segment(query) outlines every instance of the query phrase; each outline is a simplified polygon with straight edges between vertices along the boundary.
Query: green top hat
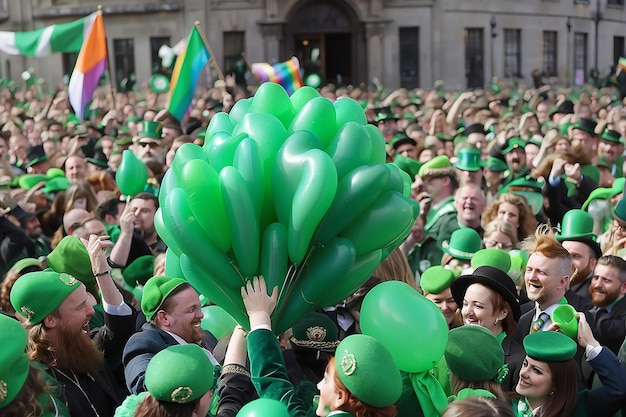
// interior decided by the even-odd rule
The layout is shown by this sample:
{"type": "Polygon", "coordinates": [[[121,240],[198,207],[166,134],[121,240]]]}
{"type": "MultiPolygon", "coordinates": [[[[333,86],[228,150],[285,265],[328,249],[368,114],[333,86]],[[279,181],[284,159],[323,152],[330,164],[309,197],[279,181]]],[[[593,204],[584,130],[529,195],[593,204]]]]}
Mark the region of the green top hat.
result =
{"type": "Polygon", "coordinates": [[[454,168],[451,164],[449,158],[444,155],[439,155],[427,162],[422,165],[417,174],[422,178],[432,176],[438,177],[439,176],[450,176],[455,177],[456,175],[454,168]]]}
{"type": "Polygon", "coordinates": [[[424,271],[421,276],[420,282],[420,286],[425,293],[434,294],[439,294],[450,287],[456,277],[453,271],[446,269],[439,265],[432,266],[424,271]]]}
{"type": "Polygon", "coordinates": [[[592,136],[596,136],[595,129],[597,125],[597,123],[591,119],[587,118],[582,118],[582,117],[573,125],[573,129],[576,129],[584,131],[588,133],[592,136]]]}
{"type": "Polygon", "coordinates": [[[505,162],[498,158],[490,156],[488,156],[488,158],[484,161],[482,163],[483,168],[484,168],[490,171],[497,172],[503,172],[507,170],[508,166],[505,162]]]}
{"type": "Polygon", "coordinates": [[[145,138],[146,139],[161,140],[162,128],[162,124],[159,122],[151,121],[147,121],[143,120],[142,123],[142,130],[138,133],[138,137],[140,140],[145,138]]]}
{"type": "Polygon", "coordinates": [[[602,133],[601,138],[601,140],[619,144],[623,144],[624,143],[620,133],[614,130],[608,129],[607,129],[602,133]]]}
{"type": "Polygon", "coordinates": [[[78,237],[71,236],[65,236],[59,243],[55,249],[47,256],[47,264],[52,270],[58,273],[65,273],[73,276],[85,285],[87,289],[92,290],[95,286],[96,280],[92,272],[92,266],[87,249],[78,237]]]}
{"type": "Polygon", "coordinates": [[[48,270],[44,271],[33,272],[23,275],[16,280],[10,294],[10,298],[13,308],[33,325],[40,323],[46,317],[56,310],[67,297],[82,284],[75,278],[68,274],[48,270]]]}
{"type": "Polygon", "coordinates": [[[577,350],[577,343],[564,334],[551,331],[540,331],[535,333],[530,334],[523,339],[523,345],[527,355],[536,360],[548,362],[562,362],[573,358],[577,350]]]}
{"type": "Polygon", "coordinates": [[[99,167],[106,169],[108,168],[108,161],[105,154],[101,150],[97,150],[94,155],[93,157],[89,157],[85,159],[87,163],[91,163],[99,167]]]}
{"type": "Polygon", "coordinates": [[[467,146],[460,148],[457,154],[458,159],[459,160],[452,165],[456,168],[465,171],[479,171],[481,168],[481,159],[482,155],[480,150],[476,148],[467,146]]]}
{"type": "Polygon", "coordinates": [[[137,286],[138,284],[143,285],[153,276],[155,256],[151,255],[144,255],[133,260],[122,272],[123,278],[126,284],[133,288],[137,286]]]}
{"type": "Polygon", "coordinates": [[[386,108],[387,109],[380,109],[375,119],[377,123],[381,121],[390,120],[398,120],[399,116],[391,112],[390,109],[386,108]]]}
{"type": "Polygon", "coordinates": [[[203,349],[197,345],[192,343],[188,344],[171,346],[159,352],[151,359],[146,368],[145,377],[145,386],[149,393],[158,401],[183,404],[188,403],[200,398],[212,388],[214,379],[214,367],[203,349]]]}
{"type": "Polygon", "coordinates": [[[370,336],[362,334],[355,334],[347,337],[337,346],[335,360],[335,370],[339,378],[350,393],[363,402],[372,406],[380,408],[395,404],[402,392],[402,380],[400,372],[397,367],[388,350],[377,340],[370,336]]]}
{"type": "Polygon", "coordinates": [[[329,352],[334,352],[339,344],[338,335],[338,330],[336,325],[327,315],[315,312],[312,312],[307,314],[292,327],[293,334],[289,341],[297,347],[329,352]]]}
{"type": "Polygon", "coordinates": [[[445,359],[451,373],[463,380],[471,382],[493,381],[500,384],[508,372],[508,367],[504,362],[504,353],[500,342],[496,336],[483,326],[467,325],[450,330],[448,334],[448,340],[445,352],[445,359]]]}
{"type": "Polygon", "coordinates": [[[156,276],[148,280],[144,286],[143,290],[143,294],[141,302],[141,308],[148,322],[152,319],[154,315],[161,307],[166,298],[178,287],[186,283],[185,279],[179,278],[173,278],[162,276],[156,276]]]}
{"type": "Polygon", "coordinates": [[[26,331],[18,321],[4,314],[0,314],[0,334],[7,336],[2,339],[2,349],[0,349],[0,410],[9,405],[15,398],[21,390],[25,382],[29,372],[29,361],[25,351],[28,339],[26,331]]]}
{"type": "Polygon", "coordinates": [[[576,241],[584,243],[594,251],[596,258],[600,258],[602,255],[602,251],[593,232],[594,221],[591,215],[585,211],[577,209],[570,210],[563,216],[560,233],[556,233],[556,237],[559,242],[568,241],[576,241]]]}
{"type": "Polygon", "coordinates": [[[397,154],[394,159],[393,164],[402,170],[409,174],[410,178],[413,180],[418,173],[419,173],[420,169],[423,165],[418,161],[412,158],[399,154],[397,154]]]}
{"type": "Polygon", "coordinates": [[[508,140],[506,148],[502,149],[502,154],[505,155],[514,150],[519,148],[523,149],[526,145],[525,141],[518,137],[513,137],[508,140]]]}
{"type": "Polygon", "coordinates": [[[565,100],[557,107],[550,112],[549,117],[551,118],[556,114],[574,114],[574,103],[570,100],[565,100]]]}
{"type": "Polygon", "coordinates": [[[19,260],[12,265],[7,274],[23,274],[28,269],[32,269],[32,271],[27,271],[30,272],[41,271],[42,269],[38,259],[32,258],[24,258],[19,260]]]}
{"type": "Polygon", "coordinates": [[[481,249],[482,241],[477,231],[471,228],[464,227],[457,230],[452,233],[449,241],[444,241],[442,245],[444,251],[456,259],[469,260],[481,249]]]}
{"type": "Polygon", "coordinates": [[[508,273],[511,267],[511,258],[509,253],[497,248],[489,248],[485,249],[482,249],[477,252],[471,260],[471,267],[475,270],[482,266],[492,266],[506,273],[508,273]]]}

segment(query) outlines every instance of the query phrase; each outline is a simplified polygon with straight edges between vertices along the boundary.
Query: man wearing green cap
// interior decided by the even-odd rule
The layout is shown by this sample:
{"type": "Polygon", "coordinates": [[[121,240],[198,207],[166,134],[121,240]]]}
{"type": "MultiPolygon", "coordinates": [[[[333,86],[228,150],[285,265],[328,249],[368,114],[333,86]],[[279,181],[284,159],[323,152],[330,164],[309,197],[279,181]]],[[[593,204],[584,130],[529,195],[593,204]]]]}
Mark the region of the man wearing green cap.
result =
{"type": "MultiPolygon", "coordinates": [[[[142,327],[141,331],[130,337],[124,349],[122,360],[127,386],[130,392],[136,394],[146,390],[144,381],[146,368],[151,358],[158,352],[166,348],[177,344],[200,343],[204,341],[204,345],[211,348],[215,347],[217,341],[213,335],[206,333],[207,339],[201,327],[201,320],[204,316],[200,304],[198,293],[184,279],[156,276],[148,280],[144,286],[141,303],[141,307],[147,321],[142,327]]],[[[209,350],[204,351],[215,366],[217,362],[209,350]]]]}
{"type": "Polygon", "coordinates": [[[571,133],[572,152],[580,164],[582,176],[590,177],[596,184],[599,179],[599,172],[593,163],[598,151],[599,141],[598,136],[595,131],[597,124],[594,120],[584,117],[580,117],[578,121],[572,126],[571,133]]]}
{"type": "Polygon", "coordinates": [[[110,243],[92,235],[86,244],[91,260],[92,271],[99,285],[104,306],[106,325],[93,333],[93,341],[89,336],[89,321],[95,312],[88,301],[86,287],[71,275],[52,271],[33,272],[23,275],[15,282],[10,295],[12,305],[23,318],[25,327],[29,330],[30,340],[27,351],[30,359],[39,362],[46,367],[46,371],[59,382],[62,388],[61,396],[73,417],[87,417],[110,416],[123,399],[121,388],[115,380],[107,362],[117,360],[124,344],[133,332],[135,319],[132,309],[126,304],[111,277],[104,250],[110,243]]]}
{"type": "Polygon", "coordinates": [[[620,133],[615,130],[606,129],[601,136],[598,148],[598,157],[603,158],[608,162],[611,174],[615,177],[623,177],[623,166],[624,160],[623,156],[624,148],[624,143],[620,133]]]}
{"type": "Polygon", "coordinates": [[[481,160],[482,156],[481,151],[477,148],[470,145],[466,146],[462,146],[457,152],[457,159],[453,164],[456,170],[460,185],[470,184],[474,184],[480,187],[483,187],[483,174],[481,160]]]}
{"type": "Polygon", "coordinates": [[[530,170],[527,165],[525,148],[526,142],[518,137],[513,137],[508,140],[506,147],[502,151],[503,154],[509,169],[509,174],[503,181],[502,185],[506,185],[514,180],[518,178],[524,177],[530,174],[530,170]]]}

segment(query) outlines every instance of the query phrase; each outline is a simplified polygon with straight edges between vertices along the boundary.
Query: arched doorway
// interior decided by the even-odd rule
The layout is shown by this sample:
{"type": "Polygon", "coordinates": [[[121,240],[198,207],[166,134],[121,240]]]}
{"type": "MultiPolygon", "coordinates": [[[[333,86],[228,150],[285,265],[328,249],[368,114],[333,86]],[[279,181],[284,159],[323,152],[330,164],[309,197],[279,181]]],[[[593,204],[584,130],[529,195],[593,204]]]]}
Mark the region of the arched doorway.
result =
{"type": "Polygon", "coordinates": [[[288,15],[286,31],[286,46],[288,51],[292,51],[300,59],[301,67],[304,71],[304,80],[310,74],[315,73],[319,75],[324,83],[331,82],[340,85],[352,84],[364,80],[366,75],[365,45],[362,34],[362,27],[354,11],[346,4],[340,0],[330,1],[318,1],[304,0],[296,5],[288,15]]]}

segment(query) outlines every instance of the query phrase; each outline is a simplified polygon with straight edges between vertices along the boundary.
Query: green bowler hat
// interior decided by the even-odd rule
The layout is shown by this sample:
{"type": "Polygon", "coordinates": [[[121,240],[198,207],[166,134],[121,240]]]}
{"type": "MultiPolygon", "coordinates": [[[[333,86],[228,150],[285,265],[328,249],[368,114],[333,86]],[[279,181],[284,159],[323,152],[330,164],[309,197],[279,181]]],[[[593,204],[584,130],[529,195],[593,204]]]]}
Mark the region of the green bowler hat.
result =
{"type": "Polygon", "coordinates": [[[151,121],[147,121],[143,120],[142,123],[142,130],[138,134],[138,139],[148,139],[161,140],[162,126],[161,122],[151,121]]]}
{"type": "Polygon", "coordinates": [[[526,142],[520,138],[518,137],[513,137],[509,139],[507,143],[507,147],[502,150],[502,154],[505,155],[509,153],[515,149],[522,148],[523,150],[526,145],[526,142]]]}
{"type": "Polygon", "coordinates": [[[379,341],[370,336],[362,334],[355,334],[347,337],[340,343],[336,350],[335,361],[335,370],[340,380],[353,395],[363,402],[374,407],[385,407],[396,403],[402,392],[402,381],[400,373],[389,352],[379,341]]]}
{"type": "Polygon", "coordinates": [[[449,331],[445,355],[446,362],[450,371],[461,379],[471,382],[492,381],[501,382],[508,373],[508,368],[504,363],[504,353],[500,342],[489,330],[482,326],[476,325],[465,325],[449,331]]]}
{"type": "Polygon", "coordinates": [[[66,236],[61,240],[57,246],[47,257],[47,263],[49,268],[58,273],[65,273],[71,275],[84,284],[90,290],[95,287],[96,281],[92,271],[92,267],[88,252],[85,246],[78,237],[71,236],[66,236]]]}
{"type": "Polygon", "coordinates": [[[569,337],[562,333],[550,331],[539,331],[541,332],[532,333],[526,336],[523,340],[523,345],[527,355],[532,358],[540,361],[551,362],[562,362],[573,358],[577,350],[577,343],[569,337]]]}
{"type": "Polygon", "coordinates": [[[0,314],[0,334],[8,337],[3,337],[2,344],[0,351],[0,410],[4,408],[10,404],[21,390],[25,382],[29,372],[29,361],[25,352],[28,337],[26,331],[18,321],[4,314],[0,314]]]}
{"type": "Polygon", "coordinates": [[[60,305],[71,293],[82,285],[77,279],[70,275],[65,273],[59,273],[52,271],[41,271],[28,273],[18,278],[15,282],[10,294],[10,300],[13,308],[33,325],[40,323],[46,317],[57,309],[60,305]]]}
{"type": "Polygon", "coordinates": [[[422,273],[420,281],[420,286],[425,293],[434,294],[439,294],[450,287],[456,277],[453,271],[445,268],[439,265],[435,265],[427,269],[422,273]]]}
{"type": "Polygon", "coordinates": [[[501,159],[490,156],[486,159],[486,160],[482,162],[482,167],[490,171],[497,172],[503,172],[507,170],[508,169],[508,165],[503,161],[501,159]]]}
{"type": "Polygon", "coordinates": [[[293,334],[289,341],[295,346],[305,348],[329,352],[334,352],[339,343],[338,336],[338,330],[336,325],[326,314],[312,312],[307,314],[292,326],[293,334]]]}
{"type": "Polygon", "coordinates": [[[430,176],[455,176],[456,174],[453,166],[452,166],[448,157],[444,155],[440,155],[435,157],[429,161],[423,164],[421,168],[419,169],[418,174],[422,178],[430,176]]]}
{"type": "Polygon", "coordinates": [[[148,322],[152,319],[154,315],[161,307],[166,298],[178,287],[186,283],[185,279],[179,278],[174,278],[162,276],[157,276],[149,279],[144,286],[143,290],[143,294],[141,302],[141,308],[148,322]]]}
{"type": "Polygon", "coordinates": [[[601,137],[601,141],[602,140],[609,142],[618,144],[622,144],[624,143],[620,133],[614,130],[608,129],[607,129],[602,133],[601,137]]]}
{"type": "Polygon", "coordinates": [[[511,267],[511,258],[509,253],[497,248],[488,248],[486,249],[482,249],[475,253],[471,260],[471,268],[476,269],[482,266],[492,266],[508,274],[511,267]]]}
{"type": "Polygon", "coordinates": [[[160,401],[183,404],[191,402],[201,397],[209,391],[213,385],[214,375],[214,368],[204,350],[200,346],[193,344],[177,345],[171,346],[157,353],[148,363],[145,374],[145,385],[149,393],[156,399],[160,401]]]}
{"type": "Polygon", "coordinates": [[[450,241],[444,241],[442,245],[444,251],[456,259],[469,260],[481,249],[482,241],[477,231],[471,228],[464,227],[455,231],[451,234],[450,241]]]}
{"type": "Polygon", "coordinates": [[[583,118],[581,117],[577,122],[573,124],[573,129],[576,129],[584,131],[588,133],[592,136],[596,136],[595,129],[597,125],[597,124],[594,120],[587,118],[583,118]]]}
{"type": "Polygon", "coordinates": [[[481,151],[477,148],[466,146],[459,149],[457,155],[458,159],[459,160],[452,165],[456,168],[465,171],[478,171],[481,169],[482,161],[481,159],[482,157],[481,151]]]}

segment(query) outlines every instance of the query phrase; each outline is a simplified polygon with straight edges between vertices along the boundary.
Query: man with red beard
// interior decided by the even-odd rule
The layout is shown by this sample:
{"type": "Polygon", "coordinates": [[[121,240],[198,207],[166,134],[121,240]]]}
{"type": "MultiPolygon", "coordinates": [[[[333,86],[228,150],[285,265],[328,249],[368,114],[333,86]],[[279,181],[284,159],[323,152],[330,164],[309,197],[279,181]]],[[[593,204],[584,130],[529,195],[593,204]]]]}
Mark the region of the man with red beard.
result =
{"type": "Polygon", "coordinates": [[[50,270],[25,274],[15,282],[10,297],[13,307],[22,316],[24,325],[30,333],[27,351],[30,359],[41,363],[49,374],[58,381],[61,388],[60,398],[64,401],[72,417],[94,417],[111,416],[124,399],[123,392],[115,380],[107,363],[117,359],[123,346],[134,330],[135,317],[131,308],[124,303],[122,296],[112,280],[104,249],[112,244],[93,235],[86,244],[90,257],[93,271],[101,292],[105,313],[105,326],[93,333],[93,341],[90,337],[89,321],[95,312],[89,302],[86,287],[70,274],[57,273],[50,270]]]}
{"type": "Polygon", "coordinates": [[[589,289],[594,307],[590,311],[593,323],[592,324],[593,334],[599,342],[617,354],[626,336],[626,300],[624,296],[626,292],[626,261],[620,257],[610,255],[599,258],[593,276],[589,289]]]}
{"type": "MultiPolygon", "coordinates": [[[[136,394],[147,390],[144,384],[145,372],[150,359],[158,352],[172,345],[194,343],[201,344],[213,348],[217,342],[214,336],[209,333],[205,334],[201,327],[201,320],[204,316],[202,311],[198,294],[184,279],[157,276],[149,279],[144,286],[141,304],[142,310],[148,322],[143,325],[140,332],[133,335],[128,341],[124,349],[122,360],[127,386],[131,393],[136,394]]],[[[212,355],[210,351],[205,349],[206,354],[214,365],[218,363],[212,355]]]]}

